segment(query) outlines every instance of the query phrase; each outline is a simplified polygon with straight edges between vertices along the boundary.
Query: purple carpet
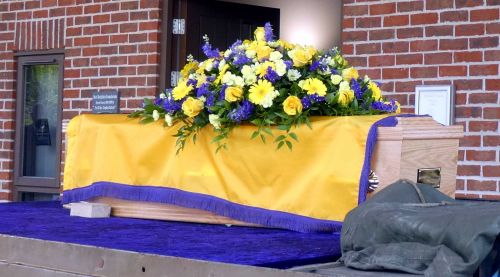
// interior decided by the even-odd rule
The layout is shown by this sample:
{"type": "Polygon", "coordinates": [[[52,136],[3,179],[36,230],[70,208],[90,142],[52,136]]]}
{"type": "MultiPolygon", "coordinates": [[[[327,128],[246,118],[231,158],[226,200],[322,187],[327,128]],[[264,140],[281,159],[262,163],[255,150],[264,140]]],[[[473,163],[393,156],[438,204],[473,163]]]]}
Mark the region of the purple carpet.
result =
{"type": "Polygon", "coordinates": [[[333,261],[340,257],[340,237],[338,233],[333,234],[317,233],[301,233],[287,230],[243,227],[229,227],[218,225],[213,225],[149,220],[122,218],[89,219],[69,216],[69,210],[63,209],[60,202],[27,202],[0,204],[0,214],[1,220],[0,233],[9,235],[55,241],[95,246],[161,255],[237,264],[279,268],[288,268],[300,265],[333,261]]]}

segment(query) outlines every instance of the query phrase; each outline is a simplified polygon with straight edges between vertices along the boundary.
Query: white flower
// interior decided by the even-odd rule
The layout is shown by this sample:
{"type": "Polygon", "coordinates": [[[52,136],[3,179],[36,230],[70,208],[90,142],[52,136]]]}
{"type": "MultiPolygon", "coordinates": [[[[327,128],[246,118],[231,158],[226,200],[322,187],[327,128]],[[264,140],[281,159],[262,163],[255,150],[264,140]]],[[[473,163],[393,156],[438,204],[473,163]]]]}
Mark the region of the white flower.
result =
{"type": "Polygon", "coordinates": [[[201,96],[197,98],[204,103],[206,102],[206,97],[205,96],[201,96]]]}
{"type": "Polygon", "coordinates": [[[251,58],[250,59],[255,57],[256,53],[256,51],[254,50],[246,50],[245,53],[247,58],[251,58]]]}
{"type": "Polygon", "coordinates": [[[279,42],[277,41],[272,41],[268,42],[268,45],[271,47],[276,48],[280,46],[279,42]]]}
{"type": "Polygon", "coordinates": [[[165,117],[165,121],[168,126],[172,126],[173,122],[173,119],[171,115],[170,114],[166,114],[165,117]]]}
{"type": "Polygon", "coordinates": [[[369,83],[367,82],[371,81],[371,77],[370,79],[369,76],[365,75],[364,78],[364,82],[369,83]]]}
{"type": "Polygon", "coordinates": [[[194,58],[192,54],[189,54],[187,57],[187,61],[190,62],[194,61],[194,58]]]}
{"type": "Polygon", "coordinates": [[[164,93],[162,93],[159,95],[160,99],[165,99],[166,98],[166,94],[164,93]]]}
{"type": "Polygon", "coordinates": [[[207,72],[211,71],[213,68],[213,60],[211,59],[209,59],[204,62],[204,67],[207,72]]]}
{"type": "Polygon", "coordinates": [[[331,75],[331,80],[334,85],[338,85],[343,79],[342,76],[335,74],[336,75],[331,75]]]}
{"type": "Polygon", "coordinates": [[[303,88],[305,81],[306,80],[301,80],[300,82],[299,80],[298,86],[303,89],[303,88]]]}
{"type": "Polygon", "coordinates": [[[243,87],[245,83],[244,80],[244,78],[236,75],[233,75],[232,77],[232,81],[233,85],[240,87],[243,87]]]}
{"type": "Polygon", "coordinates": [[[282,59],[283,55],[278,51],[274,51],[270,53],[269,59],[270,61],[277,62],[277,61],[282,59]]]}
{"type": "Polygon", "coordinates": [[[215,129],[220,129],[221,127],[221,122],[219,116],[215,114],[210,114],[209,116],[209,120],[210,124],[212,124],[213,125],[215,129]]]}
{"type": "Polygon", "coordinates": [[[279,94],[280,93],[276,90],[271,93],[268,93],[260,104],[262,107],[267,108],[271,107],[273,103],[273,101],[279,94]]]}
{"type": "Polygon", "coordinates": [[[232,75],[234,75],[230,72],[227,72],[223,75],[222,79],[222,83],[223,83],[230,86],[233,85],[232,82],[232,75]]]}
{"type": "MultiPolygon", "coordinates": [[[[298,80],[301,76],[300,72],[298,70],[294,69],[290,69],[287,74],[288,79],[293,82],[294,81],[298,80]]],[[[300,87],[300,83],[299,81],[299,85],[300,87]]]]}
{"type": "Polygon", "coordinates": [[[328,56],[325,60],[326,64],[327,64],[332,67],[335,66],[335,62],[333,58],[330,56],[328,56]]]}
{"type": "Polygon", "coordinates": [[[243,76],[244,81],[246,85],[250,85],[256,82],[257,78],[255,72],[254,74],[254,69],[253,67],[248,65],[244,65],[241,70],[241,72],[243,76]]]}
{"type": "Polygon", "coordinates": [[[279,60],[275,62],[276,68],[276,72],[280,77],[285,75],[287,71],[286,64],[282,61],[284,60],[279,60]]]}
{"type": "Polygon", "coordinates": [[[156,121],[159,119],[160,115],[158,111],[157,110],[153,110],[152,116],[155,122],[156,121]]]}
{"type": "Polygon", "coordinates": [[[226,62],[225,60],[221,60],[219,63],[218,67],[219,71],[222,71],[223,67],[225,66],[226,62]]]}
{"type": "Polygon", "coordinates": [[[227,58],[232,54],[232,53],[231,49],[227,49],[224,53],[224,57],[227,58]]]}
{"type": "Polygon", "coordinates": [[[350,87],[349,82],[345,81],[341,81],[343,82],[340,82],[339,91],[346,91],[350,90],[350,87]]]}

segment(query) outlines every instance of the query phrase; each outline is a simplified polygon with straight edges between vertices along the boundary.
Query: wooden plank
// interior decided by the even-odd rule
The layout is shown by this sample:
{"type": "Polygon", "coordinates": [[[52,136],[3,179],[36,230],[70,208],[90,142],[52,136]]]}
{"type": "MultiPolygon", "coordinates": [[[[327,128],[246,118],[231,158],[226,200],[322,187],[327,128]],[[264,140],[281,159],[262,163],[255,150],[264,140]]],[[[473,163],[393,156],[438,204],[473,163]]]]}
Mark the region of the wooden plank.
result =
{"type": "MultiPolygon", "coordinates": [[[[0,266],[0,276],[48,276],[46,275],[22,275],[27,270],[31,270],[36,273],[48,271],[65,273],[68,275],[47,275],[56,277],[65,276],[125,276],[158,277],[162,276],[173,277],[201,277],[205,276],[218,277],[236,276],[241,277],[318,277],[322,275],[265,268],[203,261],[174,257],[156,255],[74,244],[2,235],[0,235],[0,262],[4,265],[0,266]]],[[[232,248],[227,251],[237,251],[232,248]]],[[[333,275],[338,277],[343,275],[333,275]]]]}
{"type": "Polygon", "coordinates": [[[100,197],[88,202],[104,203],[112,207],[111,213],[113,216],[134,218],[153,219],[190,222],[198,223],[219,224],[256,227],[261,225],[244,222],[221,216],[203,210],[187,208],[173,205],[158,203],[136,201],[132,201],[110,198],[100,197]]]}

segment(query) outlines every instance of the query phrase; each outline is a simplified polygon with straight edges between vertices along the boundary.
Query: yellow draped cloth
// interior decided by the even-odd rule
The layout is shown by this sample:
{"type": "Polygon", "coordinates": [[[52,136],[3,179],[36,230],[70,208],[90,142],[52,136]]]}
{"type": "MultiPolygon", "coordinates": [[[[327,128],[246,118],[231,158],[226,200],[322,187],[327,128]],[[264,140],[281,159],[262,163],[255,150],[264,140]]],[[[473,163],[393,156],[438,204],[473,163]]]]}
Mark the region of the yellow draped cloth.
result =
{"type": "MultiPolygon", "coordinates": [[[[196,144],[188,143],[183,151],[176,155],[174,135],[180,125],[164,128],[161,122],[144,125],[138,124],[138,119],[131,119],[124,115],[80,115],[70,121],[67,131],[67,149],[65,165],[63,201],[70,202],[92,197],[115,195],[111,191],[106,195],[99,195],[110,189],[90,192],[84,189],[97,184],[118,184],[145,188],[135,192],[145,195],[150,187],[175,189],[177,198],[186,193],[191,196],[210,196],[212,200],[225,202],[230,209],[232,203],[246,214],[241,219],[249,221],[253,212],[276,212],[300,219],[341,222],[349,211],[358,205],[360,175],[364,161],[366,140],[370,127],[377,121],[387,116],[313,117],[312,128],[301,126],[293,130],[299,137],[299,142],[295,142],[291,152],[285,147],[278,151],[270,138],[265,145],[260,139],[250,139],[255,126],[242,126],[234,129],[227,142],[228,149],[215,153],[216,145],[210,142],[215,135],[211,128],[205,128],[198,136],[196,144]]],[[[144,195],[136,197],[128,195],[126,199],[148,200],[144,195]]],[[[280,135],[282,131],[274,129],[274,136],[280,135]]],[[[202,208],[196,205],[186,206],[202,208]]]]}

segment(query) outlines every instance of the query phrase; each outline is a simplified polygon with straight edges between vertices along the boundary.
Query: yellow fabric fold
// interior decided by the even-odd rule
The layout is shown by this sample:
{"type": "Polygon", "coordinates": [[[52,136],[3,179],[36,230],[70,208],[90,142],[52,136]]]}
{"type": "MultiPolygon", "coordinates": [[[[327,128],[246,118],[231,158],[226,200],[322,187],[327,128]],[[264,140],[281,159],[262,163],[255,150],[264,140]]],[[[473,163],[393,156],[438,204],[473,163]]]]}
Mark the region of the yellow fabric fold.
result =
{"type": "MultiPolygon", "coordinates": [[[[198,137],[196,144],[189,143],[179,155],[175,154],[175,134],[179,126],[163,127],[160,122],[144,125],[138,124],[138,119],[130,119],[123,115],[83,115],[73,118],[67,129],[67,150],[64,177],[64,190],[86,187],[96,182],[111,182],[137,186],[153,186],[174,188],[186,191],[210,195],[239,204],[296,214],[318,219],[342,221],[347,212],[358,205],[359,181],[364,159],[367,134],[373,123],[387,116],[313,117],[312,130],[305,125],[292,130],[298,135],[300,142],[295,142],[292,151],[284,148],[277,151],[271,141],[265,144],[259,139],[249,140],[255,126],[243,126],[235,128],[228,141],[228,150],[215,153],[215,145],[209,142],[215,136],[211,128],[205,128],[198,137]]],[[[279,135],[281,131],[275,129],[273,134],[279,135]]]]}

